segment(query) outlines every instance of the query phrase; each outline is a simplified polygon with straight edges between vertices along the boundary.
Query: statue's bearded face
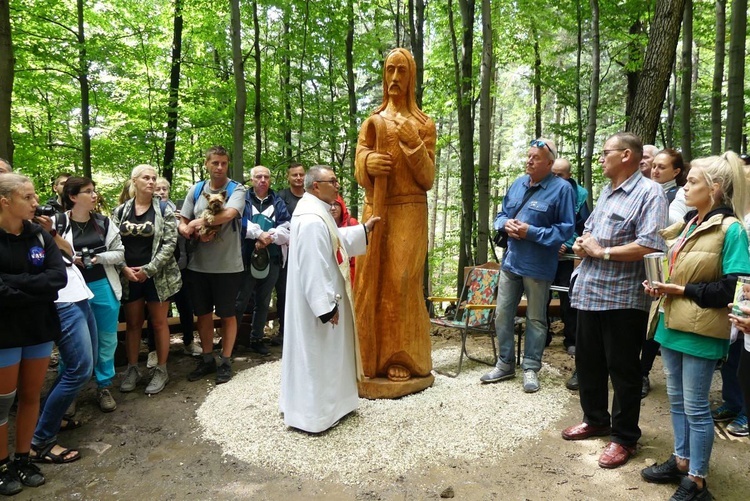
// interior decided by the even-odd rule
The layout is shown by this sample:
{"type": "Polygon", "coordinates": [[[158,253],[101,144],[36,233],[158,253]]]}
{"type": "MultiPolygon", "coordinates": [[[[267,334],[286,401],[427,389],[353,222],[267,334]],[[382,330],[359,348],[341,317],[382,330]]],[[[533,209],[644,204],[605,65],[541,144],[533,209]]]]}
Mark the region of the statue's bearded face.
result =
{"type": "Polygon", "coordinates": [[[410,71],[406,57],[397,51],[386,60],[385,76],[389,96],[405,96],[407,91],[407,86],[409,85],[410,71]]]}

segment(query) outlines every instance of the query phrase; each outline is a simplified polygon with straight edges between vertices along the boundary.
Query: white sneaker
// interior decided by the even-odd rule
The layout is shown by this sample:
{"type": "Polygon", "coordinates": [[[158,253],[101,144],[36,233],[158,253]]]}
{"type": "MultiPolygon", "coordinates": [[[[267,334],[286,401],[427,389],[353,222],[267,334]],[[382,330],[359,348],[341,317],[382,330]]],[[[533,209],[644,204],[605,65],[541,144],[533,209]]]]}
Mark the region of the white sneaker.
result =
{"type": "Polygon", "coordinates": [[[157,394],[162,391],[169,380],[168,374],[166,370],[158,366],[154,368],[153,376],[145,390],[145,393],[149,395],[157,394]]]}
{"type": "Polygon", "coordinates": [[[139,372],[136,366],[129,366],[126,370],[125,377],[124,377],[120,387],[120,392],[129,392],[134,390],[137,384],[141,377],[139,372]]]}
{"type": "Polygon", "coordinates": [[[183,347],[183,351],[185,355],[197,357],[202,355],[202,348],[199,341],[193,341],[191,344],[183,347]]]}
{"type": "Polygon", "coordinates": [[[158,359],[157,352],[155,351],[151,351],[148,355],[146,367],[149,369],[156,367],[158,364],[158,359]]]}
{"type": "Polygon", "coordinates": [[[535,371],[529,369],[524,371],[523,378],[523,388],[526,393],[533,393],[539,390],[540,387],[537,375],[535,371]]]}

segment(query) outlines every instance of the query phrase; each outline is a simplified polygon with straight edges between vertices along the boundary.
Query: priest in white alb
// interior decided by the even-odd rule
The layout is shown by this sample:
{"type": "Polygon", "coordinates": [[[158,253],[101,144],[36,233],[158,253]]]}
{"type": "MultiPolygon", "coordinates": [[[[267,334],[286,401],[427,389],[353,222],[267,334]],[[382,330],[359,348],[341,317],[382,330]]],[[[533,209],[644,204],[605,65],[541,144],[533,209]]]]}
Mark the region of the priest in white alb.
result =
{"type": "Polygon", "coordinates": [[[352,291],[350,280],[349,257],[365,253],[368,234],[380,217],[373,217],[364,224],[338,229],[329,209],[338,195],[339,184],[332,169],[325,166],[314,166],[307,171],[304,183],[305,193],[298,203],[292,219],[289,249],[287,283],[287,299],[285,315],[285,337],[283,345],[280,408],[286,425],[310,433],[322,432],[336,425],[341,418],[357,409],[359,400],[357,381],[363,375],[355,326],[352,291]]]}

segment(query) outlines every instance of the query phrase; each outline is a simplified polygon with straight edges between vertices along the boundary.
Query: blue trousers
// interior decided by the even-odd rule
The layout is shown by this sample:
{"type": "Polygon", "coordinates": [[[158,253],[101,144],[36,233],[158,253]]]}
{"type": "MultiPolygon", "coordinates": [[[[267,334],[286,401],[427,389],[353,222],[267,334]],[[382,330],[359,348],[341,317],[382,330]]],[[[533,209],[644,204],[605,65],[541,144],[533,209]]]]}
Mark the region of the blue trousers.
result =
{"type": "Polygon", "coordinates": [[[94,368],[95,379],[98,387],[103,388],[111,386],[115,374],[114,357],[117,344],[117,327],[120,305],[108,280],[104,278],[87,284],[95,297],[88,301],[96,319],[98,335],[97,363],[94,368]]]}

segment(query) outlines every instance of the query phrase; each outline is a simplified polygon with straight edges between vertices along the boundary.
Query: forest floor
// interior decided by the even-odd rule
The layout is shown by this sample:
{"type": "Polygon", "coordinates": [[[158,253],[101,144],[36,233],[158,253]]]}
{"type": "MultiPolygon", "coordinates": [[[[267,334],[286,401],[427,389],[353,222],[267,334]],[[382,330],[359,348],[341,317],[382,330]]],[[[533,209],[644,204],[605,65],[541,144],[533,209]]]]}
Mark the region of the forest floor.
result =
{"type": "MultiPolygon", "coordinates": [[[[672,449],[672,434],[661,361],[658,357],[651,377],[653,390],[642,403],[640,424],[643,432],[636,455],[627,465],[611,471],[597,467],[597,459],[607,439],[568,442],[561,439],[560,430],[579,421],[581,414],[577,392],[567,394],[559,417],[535,433],[535,438],[522,441],[513,451],[473,460],[446,461],[427,455],[419,459],[419,465],[396,475],[384,470],[365,483],[338,482],[335,477],[321,479],[239,459],[208,439],[195,414],[214,388],[213,383],[186,381],[186,376],[194,367],[194,358],[182,354],[182,345],[174,337],[169,365],[171,381],[162,394],[150,398],[142,393],[142,388],[128,394],[113,392],[119,407],[111,414],[101,414],[95,402],[95,389],[87,388],[80,397],[77,417],[85,426],[59,435],[61,445],[80,449],[82,460],[66,465],[41,465],[48,481],[42,488],[27,488],[14,499],[99,500],[119,499],[166,500],[201,499],[336,500],[417,500],[450,497],[463,500],[626,500],[668,500],[676,486],[647,484],[639,476],[641,468],[668,457],[672,449]]],[[[747,500],[750,489],[750,441],[729,436],[717,426],[708,485],[717,500],[747,500]]],[[[564,351],[561,336],[556,336],[544,354],[544,363],[559,372],[553,381],[543,380],[543,385],[559,386],[562,391],[575,363],[564,351]]],[[[242,353],[235,358],[234,373],[251,370],[280,359],[281,349],[273,347],[271,356],[263,359],[242,353]]],[[[457,356],[461,337],[445,329],[433,333],[433,349],[452,348],[457,356]]],[[[712,401],[720,399],[718,371],[712,393],[712,401]]],[[[498,433],[503,433],[503,423],[490,423],[498,433]]],[[[493,385],[520,385],[518,379],[493,385]]],[[[532,398],[545,398],[544,388],[532,398]]],[[[225,415],[228,427],[234,416],[225,415]]],[[[123,369],[118,367],[117,385],[123,369]]],[[[250,429],[246,440],[254,440],[250,429]]]]}

